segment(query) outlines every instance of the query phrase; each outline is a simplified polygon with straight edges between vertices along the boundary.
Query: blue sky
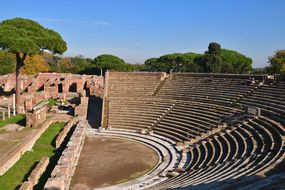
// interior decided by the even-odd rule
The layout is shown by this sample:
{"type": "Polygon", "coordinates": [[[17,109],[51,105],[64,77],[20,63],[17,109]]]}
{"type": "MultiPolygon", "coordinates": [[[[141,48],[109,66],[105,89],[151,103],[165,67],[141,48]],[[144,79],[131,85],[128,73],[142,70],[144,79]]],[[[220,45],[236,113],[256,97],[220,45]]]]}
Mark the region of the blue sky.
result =
{"type": "Polygon", "coordinates": [[[82,55],[93,58],[100,54],[107,53],[116,55],[132,63],[143,63],[145,59],[162,55],[167,53],[182,52],[193,52],[202,53],[207,49],[209,42],[219,42],[223,48],[235,50],[253,58],[255,68],[267,65],[267,57],[271,55],[278,49],[285,49],[285,0],[279,0],[79,0],[57,0],[41,1],[31,0],[21,1],[17,0],[9,1],[0,0],[0,20],[16,17],[21,17],[34,19],[46,27],[51,28],[60,33],[69,46],[66,55],[82,55]]]}

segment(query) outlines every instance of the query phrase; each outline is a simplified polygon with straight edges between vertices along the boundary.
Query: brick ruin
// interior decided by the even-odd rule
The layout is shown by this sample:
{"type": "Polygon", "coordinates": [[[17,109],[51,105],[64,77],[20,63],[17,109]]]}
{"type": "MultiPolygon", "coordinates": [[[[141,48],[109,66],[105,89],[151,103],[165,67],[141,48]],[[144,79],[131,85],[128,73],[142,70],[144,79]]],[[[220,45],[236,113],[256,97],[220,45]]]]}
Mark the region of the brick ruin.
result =
{"type": "MultiPolygon", "coordinates": [[[[32,76],[28,76],[24,75],[20,76],[20,82],[21,100],[18,112],[21,113],[25,113],[32,110],[34,106],[42,101],[46,100],[50,98],[59,99],[65,101],[67,98],[76,96],[77,98],[81,93],[81,96],[86,96],[86,94],[97,96],[103,96],[104,81],[102,76],[88,75],[67,74],[63,73],[39,73],[38,75],[32,76]]],[[[0,92],[5,93],[12,92],[15,90],[16,80],[15,74],[11,74],[0,76],[0,92]]]]}
{"type": "MultiPolygon", "coordinates": [[[[88,102],[87,96],[93,96],[102,97],[104,90],[104,79],[102,76],[69,74],[63,73],[39,73],[38,75],[32,76],[28,76],[24,75],[20,76],[20,81],[21,101],[17,113],[26,113],[26,126],[31,127],[35,127],[42,123],[45,120],[48,109],[46,101],[50,98],[57,99],[63,102],[69,99],[75,98],[79,99],[77,108],[75,106],[74,114],[78,115],[87,114],[86,106],[88,102]]],[[[0,76],[0,94],[2,94],[0,101],[0,111],[2,120],[9,118],[12,114],[15,115],[15,98],[13,94],[15,91],[16,79],[15,74],[6,75],[0,76]]]]}

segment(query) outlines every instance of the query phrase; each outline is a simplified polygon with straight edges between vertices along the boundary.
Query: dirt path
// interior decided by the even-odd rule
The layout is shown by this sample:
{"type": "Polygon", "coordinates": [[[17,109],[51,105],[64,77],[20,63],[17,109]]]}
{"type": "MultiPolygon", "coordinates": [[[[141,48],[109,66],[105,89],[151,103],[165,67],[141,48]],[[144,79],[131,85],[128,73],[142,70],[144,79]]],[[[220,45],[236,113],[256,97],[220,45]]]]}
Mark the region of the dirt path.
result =
{"type": "Polygon", "coordinates": [[[7,156],[10,153],[26,140],[32,137],[36,133],[37,129],[25,128],[21,131],[14,131],[12,132],[0,131],[0,160],[1,160],[7,157],[7,156]]]}
{"type": "Polygon", "coordinates": [[[71,190],[80,189],[93,188],[98,187],[102,187],[120,183],[125,182],[138,177],[142,175],[150,170],[157,164],[158,160],[158,156],[154,150],[142,144],[131,141],[114,138],[96,137],[87,137],[83,148],[79,162],[71,183],[71,190]]]}

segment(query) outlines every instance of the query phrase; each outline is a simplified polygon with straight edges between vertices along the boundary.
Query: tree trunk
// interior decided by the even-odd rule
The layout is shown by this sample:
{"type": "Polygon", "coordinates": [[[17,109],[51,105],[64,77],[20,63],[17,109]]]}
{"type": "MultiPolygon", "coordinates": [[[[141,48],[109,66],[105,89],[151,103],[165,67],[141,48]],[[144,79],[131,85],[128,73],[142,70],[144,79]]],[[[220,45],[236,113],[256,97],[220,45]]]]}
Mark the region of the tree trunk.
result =
{"type": "Polygon", "coordinates": [[[21,91],[20,76],[22,72],[22,68],[24,64],[24,61],[27,55],[28,54],[23,54],[22,58],[20,55],[20,53],[16,53],[16,62],[17,60],[16,67],[16,84],[15,88],[16,94],[16,106],[17,114],[25,112],[23,111],[25,110],[21,109],[23,102],[21,100],[21,91]]]}

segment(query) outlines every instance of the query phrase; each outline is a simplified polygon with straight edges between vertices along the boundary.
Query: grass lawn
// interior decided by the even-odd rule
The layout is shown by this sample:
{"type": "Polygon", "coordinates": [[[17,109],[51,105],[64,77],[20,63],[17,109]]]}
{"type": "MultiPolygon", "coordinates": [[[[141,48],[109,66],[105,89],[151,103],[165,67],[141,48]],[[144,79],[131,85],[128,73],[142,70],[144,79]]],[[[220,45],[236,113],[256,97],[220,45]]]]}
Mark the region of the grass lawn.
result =
{"type": "MultiPolygon", "coordinates": [[[[54,157],[57,153],[56,149],[55,148],[55,140],[57,136],[66,123],[63,122],[57,122],[50,125],[50,126],[36,142],[34,146],[32,151],[26,152],[19,161],[2,176],[0,178],[0,190],[11,190],[18,189],[22,183],[23,181],[27,180],[27,179],[32,171],[32,170],[41,159],[45,156],[50,157],[54,157]]],[[[47,177],[44,178],[47,179],[47,177]]],[[[52,170],[51,168],[50,171],[52,170]]]]}
{"type": "Polygon", "coordinates": [[[16,123],[21,125],[25,125],[24,119],[25,121],[25,116],[23,114],[19,114],[10,118],[7,117],[5,121],[2,121],[1,119],[0,123],[0,127],[4,126],[8,124],[11,124],[16,123]]]}
{"type": "Polygon", "coordinates": [[[50,98],[49,100],[48,98],[48,105],[50,108],[55,105],[56,105],[56,104],[58,101],[54,99],[50,98]]]}

